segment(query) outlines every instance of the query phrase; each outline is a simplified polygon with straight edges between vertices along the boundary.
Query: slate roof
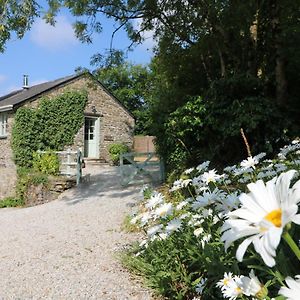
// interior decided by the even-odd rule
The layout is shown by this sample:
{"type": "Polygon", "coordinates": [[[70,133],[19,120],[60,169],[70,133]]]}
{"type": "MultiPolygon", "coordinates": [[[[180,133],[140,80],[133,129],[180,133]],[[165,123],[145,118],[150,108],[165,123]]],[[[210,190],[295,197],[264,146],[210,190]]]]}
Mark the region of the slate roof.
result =
{"type": "Polygon", "coordinates": [[[100,81],[96,80],[92,74],[87,72],[76,74],[68,76],[52,81],[47,82],[32,86],[26,89],[22,89],[14,91],[6,95],[0,97],[0,107],[12,105],[12,109],[23,104],[25,102],[32,99],[32,100],[46,92],[52,89],[82,76],[86,76],[87,75],[94,79],[105,91],[107,93],[121,106],[125,109],[132,118],[134,118],[133,114],[121,103],[119,99],[116,98],[100,81]]]}
{"type": "Polygon", "coordinates": [[[52,81],[47,82],[32,86],[26,89],[21,89],[0,97],[0,107],[10,105],[15,106],[19,105],[28,100],[35,98],[40,95],[62,84],[64,84],[74,79],[83,75],[84,74],[77,74],[65,77],[52,81]]]}

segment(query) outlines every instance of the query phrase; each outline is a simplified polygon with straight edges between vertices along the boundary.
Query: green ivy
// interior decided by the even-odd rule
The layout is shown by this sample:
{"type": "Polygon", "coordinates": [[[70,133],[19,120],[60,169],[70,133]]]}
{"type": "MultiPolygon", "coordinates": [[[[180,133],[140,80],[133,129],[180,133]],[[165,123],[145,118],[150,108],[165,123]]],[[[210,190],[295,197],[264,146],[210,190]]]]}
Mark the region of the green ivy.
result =
{"type": "Polygon", "coordinates": [[[53,99],[44,98],[40,100],[39,106],[35,109],[23,107],[18,109],[15,116],[15,120],[12,132],[12,147],[16,164],[21,167],[32,167],[33,153],[39,150],[49,150],[58,151],[63,150],[65,146],[73,144],[74,137],[83,124],[84,120],[84,111],[87,101],[87,91],[67,91],[53,99]]]}

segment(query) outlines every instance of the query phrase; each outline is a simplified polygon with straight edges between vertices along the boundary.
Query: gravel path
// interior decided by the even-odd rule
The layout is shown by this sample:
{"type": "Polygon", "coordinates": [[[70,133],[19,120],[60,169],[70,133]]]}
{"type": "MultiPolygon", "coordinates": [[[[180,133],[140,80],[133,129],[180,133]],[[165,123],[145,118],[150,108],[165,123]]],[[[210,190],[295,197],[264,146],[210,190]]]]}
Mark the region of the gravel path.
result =
{"type": "Polygon", "coordinates": [[[142,288],[122,267],[116,258],[116,251],[137,237],[120,230],[124,218],[139,197],[139,187],[121,188],[115,167],[104,167],[99,175],[94,166],[94,173],[91,177],[91,182],[81,188],[67,191],[58,200],[39,206],[20,209],[0,209],[0,216],[1,231],[0,238],[0,272],[1,276],[0,293],[0,299],[88,299],[143,300],[152,299],[150,293],[142,288]]]}

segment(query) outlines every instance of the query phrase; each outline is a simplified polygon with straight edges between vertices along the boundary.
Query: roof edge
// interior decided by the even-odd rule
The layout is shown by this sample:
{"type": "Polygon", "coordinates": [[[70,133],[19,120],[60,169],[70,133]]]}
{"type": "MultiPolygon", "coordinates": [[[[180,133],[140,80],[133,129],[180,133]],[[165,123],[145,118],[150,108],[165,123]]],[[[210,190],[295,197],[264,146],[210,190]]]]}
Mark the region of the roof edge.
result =
{"type": "Polygon", "coordinates": [[[39,93],[38,93],[26,98],[21,102],[13,105],[13,108],[20,106],[22,106],[24,102],[29,101],[38,97],[59,86],[65,84],[86,74],[86,72],[82,73],[80,73],[71,77],[71,78],[64,80],[66,81],[60,82],[46,89],[39,93]]]}
{"type": "Polygon", "coordinates": [[[13,110],[13,105],[6,105],[4,106],[0,106],[0,112],[4,112],[8,111],[13,110]]]}

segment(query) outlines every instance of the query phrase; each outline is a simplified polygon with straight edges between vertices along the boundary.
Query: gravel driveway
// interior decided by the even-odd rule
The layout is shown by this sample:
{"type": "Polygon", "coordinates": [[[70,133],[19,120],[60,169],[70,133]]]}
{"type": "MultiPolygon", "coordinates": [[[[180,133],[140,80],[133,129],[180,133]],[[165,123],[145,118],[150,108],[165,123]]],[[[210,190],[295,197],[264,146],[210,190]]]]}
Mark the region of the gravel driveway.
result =
{"type": "Polygon", "coordinates": [[[121,266],[115,256],[118,249],[134,240],[136,236],[121,231],[121,226],[124,218],[139,197],[139,187],[121,188],[115,167],[99,167],[93,169],[90,183],[84,185],[80,188],[67,191],[58,200],[39,206],[20,209],[0,209],[0,224],[1,228],[0,241],[0,272],[1,276],[0,293],[0,299],[95,299],[142,300],[151,299],[150,293],[142,288],[121,266]],[[103,170],[97,175],[99,168],[103,170]]]}

